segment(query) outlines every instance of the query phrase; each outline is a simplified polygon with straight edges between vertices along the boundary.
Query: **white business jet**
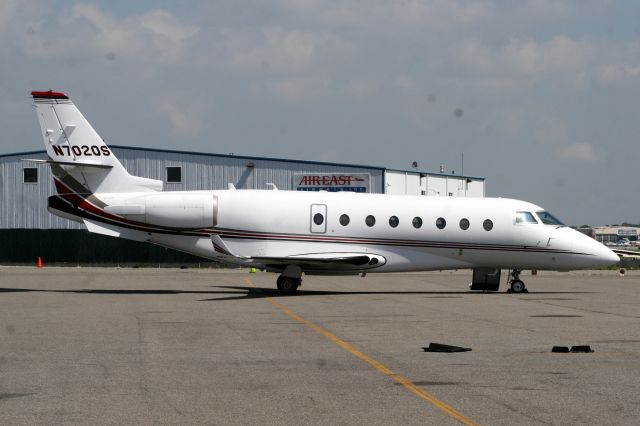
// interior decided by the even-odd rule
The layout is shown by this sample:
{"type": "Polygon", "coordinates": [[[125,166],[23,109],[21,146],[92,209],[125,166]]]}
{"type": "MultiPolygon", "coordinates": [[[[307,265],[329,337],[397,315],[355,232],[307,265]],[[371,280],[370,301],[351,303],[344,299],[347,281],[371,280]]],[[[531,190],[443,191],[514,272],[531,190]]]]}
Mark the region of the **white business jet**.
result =
{"type": "Polygon", "coordinates": [[[50,163],[58,195],[49,197],[47,209],[54,214],[83,223],[90,232],[155,244],[217,261],[279,273],[277,288],[283,295],[296,293],[303,274],[340,275],[472,268],[476,272],[510,269],[509,290],[517,293],[527,291],[519,275],[523,269],[562,271],[615,264],[620,258],[602,244],[566,226],[544,209],[528,202],[498,198],[461,198],[342,193],[265,190],[234,190],[190,191],[163,191],[162,181],[130,175],[64,92],[32,92],[49,160],[27,160],[50,163]]]}

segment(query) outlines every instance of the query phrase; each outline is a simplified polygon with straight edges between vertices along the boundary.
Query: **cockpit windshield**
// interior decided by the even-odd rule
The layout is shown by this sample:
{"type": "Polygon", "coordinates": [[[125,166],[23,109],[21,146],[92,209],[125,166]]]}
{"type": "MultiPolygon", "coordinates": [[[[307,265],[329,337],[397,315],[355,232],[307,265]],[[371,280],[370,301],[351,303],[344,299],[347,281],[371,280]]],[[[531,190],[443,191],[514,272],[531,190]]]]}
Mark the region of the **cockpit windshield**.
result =
{"type": "Polygon", "coordinates": [[[518,211],[520,212],[516,212],[515,219],[515,223],[518,224],[536,224],[538,223],[531,212],[525,211],[518,211]]]}
{"type": "Polygon", "coordinates": [[[539,218],[542,222],[543,224],[548,225],[565,226],[562,222],[546,211],[538,211],[536,213],[539,218]]]}

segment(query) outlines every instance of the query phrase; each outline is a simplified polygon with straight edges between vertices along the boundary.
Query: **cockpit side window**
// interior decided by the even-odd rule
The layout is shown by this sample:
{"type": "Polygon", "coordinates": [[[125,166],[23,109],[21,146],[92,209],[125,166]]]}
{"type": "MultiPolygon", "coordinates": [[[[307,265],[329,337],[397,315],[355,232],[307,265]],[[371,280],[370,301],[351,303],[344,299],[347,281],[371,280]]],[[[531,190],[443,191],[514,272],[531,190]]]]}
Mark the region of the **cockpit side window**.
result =
{"type": "Polygon", "coordinates": [[[537,221],[531,212],[525,211],[519,211],[521,212],[516,212],[515,219],[515,223],[518,224],[535,224],[539,223],[537,221]]]}
{"type": "Polygon", "coordinates": [[[543,224],[548,225],[564,226],[564,224],[550,213],[546,211],[538,211],[536,213],[538,217],[542,222],[543,224]]]}

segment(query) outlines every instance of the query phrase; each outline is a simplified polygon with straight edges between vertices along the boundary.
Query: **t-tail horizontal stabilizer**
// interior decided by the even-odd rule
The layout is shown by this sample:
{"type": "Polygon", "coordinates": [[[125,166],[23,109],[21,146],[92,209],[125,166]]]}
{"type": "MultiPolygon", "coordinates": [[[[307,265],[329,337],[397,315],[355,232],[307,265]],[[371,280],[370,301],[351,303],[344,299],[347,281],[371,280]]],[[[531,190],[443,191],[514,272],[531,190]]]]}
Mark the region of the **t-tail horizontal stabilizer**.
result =
{"type": "Polygon", "coordinates": [[[63,165],[67,166],[96,168],[109,169],[113,168],[113,166],[104,164],[86,162],[78,161],[58,161],[52,160],[30,159],[22,159],[22,161],[29,162],[39,163],[44,164],[52,164],[63,165]]]}

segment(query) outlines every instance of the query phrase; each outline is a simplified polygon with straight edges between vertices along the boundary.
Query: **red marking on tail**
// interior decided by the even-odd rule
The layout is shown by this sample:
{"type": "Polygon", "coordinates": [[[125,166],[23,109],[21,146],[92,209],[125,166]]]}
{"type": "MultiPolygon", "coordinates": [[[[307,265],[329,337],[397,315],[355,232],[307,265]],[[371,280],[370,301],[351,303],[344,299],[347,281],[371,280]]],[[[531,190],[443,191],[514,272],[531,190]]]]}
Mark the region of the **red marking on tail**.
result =
{"type": "Polygon", "coordinates": [[[61,92],[55,92],[51,90],[47,91],[32,91],[31,94],[34,98],[39,98],[60,99],[69,99],[67,95],[61,92]]]}

